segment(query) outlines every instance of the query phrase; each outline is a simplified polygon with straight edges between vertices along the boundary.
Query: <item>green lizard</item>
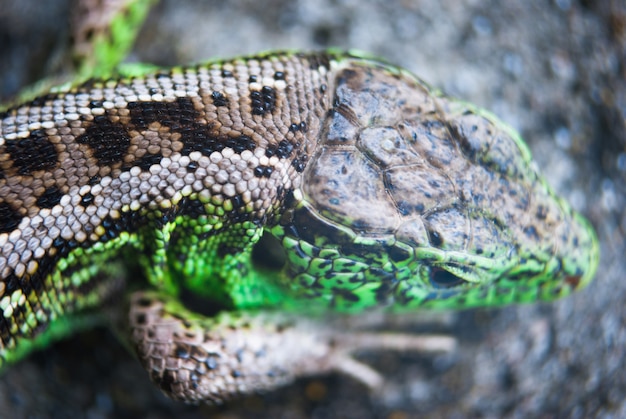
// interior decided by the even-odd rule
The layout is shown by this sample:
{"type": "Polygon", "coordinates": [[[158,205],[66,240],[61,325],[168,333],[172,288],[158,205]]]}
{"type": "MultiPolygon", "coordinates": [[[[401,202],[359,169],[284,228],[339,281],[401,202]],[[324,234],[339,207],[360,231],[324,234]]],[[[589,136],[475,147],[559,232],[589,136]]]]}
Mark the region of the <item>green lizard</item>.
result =
{"type": "Polygon", "coordinates": [[[372,308],[407,312],[423,308],[461,308],[558,299],[591,282],[600,257],[596,235],[586,220],[555,194],[532,166],[529,150],[518,134],[491,114],[468,103],[446,97],[407,71],[358,53],[332,50],[317,53],[275,52],[168,69],[136,66],[114,72],[150,2],[131,2],[126,12],[115,16],[108,36],[93,42],[95,61],[80,68],[78,81],[8,107],[0,115],[0,311],[0,363],[15,362],[33,349],[91,323],[98,308],[124,310],[128,337],[153,381],[168,395],[182,401],[220,402],[235,395],[276,387],[298,376],[331,370],[343,370],[374,386],[380,378],[348,356],[352,349],[369,346],[450,348],[450,340],[437,338],[409,341],[403,336],[391,336],[383,343],[366,334],[350,336],[324,327],[313,319],[331,312],[359,313],[372,308]]]}

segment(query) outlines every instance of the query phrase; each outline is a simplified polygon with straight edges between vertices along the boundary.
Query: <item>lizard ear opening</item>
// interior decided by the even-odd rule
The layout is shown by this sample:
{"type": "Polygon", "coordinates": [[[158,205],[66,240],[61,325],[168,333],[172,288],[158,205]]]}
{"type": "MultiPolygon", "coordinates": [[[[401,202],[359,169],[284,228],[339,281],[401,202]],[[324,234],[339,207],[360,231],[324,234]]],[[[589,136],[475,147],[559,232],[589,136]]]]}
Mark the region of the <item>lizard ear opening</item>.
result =
{"type": "Polygon", "coordinates": [[[287,260],[284,247],[280,241],[275,236],[268,232],[264,232],[260,239],[254,246],[252,250],[252,261],[255,267],[266,270],[277,271],[281,270],[284,266],[287,260]]]}

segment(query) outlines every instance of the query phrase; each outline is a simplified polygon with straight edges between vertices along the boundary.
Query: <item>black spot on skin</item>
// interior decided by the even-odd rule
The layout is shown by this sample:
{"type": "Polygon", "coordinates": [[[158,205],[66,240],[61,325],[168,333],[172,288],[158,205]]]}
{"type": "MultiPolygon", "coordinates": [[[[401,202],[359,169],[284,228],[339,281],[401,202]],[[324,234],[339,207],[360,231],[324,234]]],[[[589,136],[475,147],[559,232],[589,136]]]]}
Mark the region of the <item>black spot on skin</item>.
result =
{"type": "Polygon", "coordinates": [[[191,161],[187,166],[188,173],[189,172],[193,172],[198,169],[199,166],[197,162],[193,161],[191,161]]]}
{"type": "Polygon", "coordinates": [[[5,140],[5,148],[11,157],[13,164],[18,170],[18,174],[23,175],[27,175],[39,170],[48,170],[55,167],[58,159],[58,155],[54,146],[49,140],[44,130],[35,130],[30,133],[29,137],[23,139],[13,140],[5,140]]]}
{"type": "Polygon", "coordinates": [[[333,290],[334,294],[338,297],[340,297],[346,301],[356,303],[360,301],[360,299],[357,295],[346,289],[338,288],[334,288],[333,290]]]}
{"type": "Polygon", "coordinates": [[[298,173],[302,173],[305,170],[307,157],[308,156],[304,155],[300,157],[293,160],[291,164],[298,173]]]}
{"type": "MultiPolygon", "coordinates": [[[[381,281],[380,282],[393,284],[395,282],[393,274],[382,269],[374,267],[370,267],[368,270],[368,275],[372,275],[370,276],[377,278],[381,281]]],[[[362,279],[356,277],[350,280],[351,283],[361,283],[362,279]]]]}
{"type": "Polygon", "coordinates": [[[268,86],[263,86],[262,90],[261,91],[263,98],[265,107],[267,112],[271,112],[274,110],[276,99],[276,93],[274,89],[272,87],[268,86]]]}
{"type": "Polygon", "coordinates": [[[183,131],[181,134],[181,140],[183,143],[183,147],[181,151],[182,155],[187,155],[194,151],[198,151],[207,156],[216,151],[218,152],[224,149],[227,139],[225,136],[215,136],[210,134],[204,126],[196,126],[183,131]]]}
{"type": "Polygon", "coordinates": [[[184,359],[188,359],[190,355],[189,349],[186,345],[178,344],[175,349],[175,355],[177,358],[184,359]]]}
{"type": "Polygon", "coordinates": [[[89,179],[88,184],[91,186],[93,186],[97,184],[101,181],[101,177],[97,175],[93,176],[89,179]]]}
{"type": "Polygon", "coordinates": [[[390,259],[394,262],[398,262],[405,261],[409,259],[413,256],[412,253],[401,247],[395,246],[391,246],[387,248],[387,253],[390,259]]]}
{"type": "Polygon", "coordinates": [[[326,84],[322,84],[320,87],[320,93],[324,94],[327,90],[327,86],[326,84]]]}
{"type": "Polygon", "coordinates": [[[132,102],[128,104],[128,109],[130,110],[131,122],[137,129],[147,129],[150,124],[156,122],[168,127],[176,132],[181,132],[181,130],[198,125],[196,121],[199,119],[199,113],[194,107],[193,103],[189,97],[181,97],[172,102],[132,102]]]}
{"type": "Polygon", "coordinates": [[[278,145],[274,146],[268,146],[265,153],[266,157],[271,157],[275,155],[280,158],[283,159],[290,157],[294,149],[294,145],[287,140],[281,140],[278,145]]]}
{"type": "Polygon", "coordinates": [[[103,102],[99,100],[93,100],[89,102],[88,106],[93,109],[94,108],[100,108],[103,106],[103,102]]]}
{"type": "Polygon", "coordinates": [[[245,205],[244,201],[241,195],[236,195],[230,199],[232,205],[234,209],[238,209],[244,207],[245,205]]]}
{"type": "Polygon", "coordinates": [[[159,164],[163,157],[160,153],[158,154],[146,154],[141,158],[137,160],[134,164],[127,168],[130,170],[131,167],[137,165],[143,171],[148,171],[152,165],[159,164]]]}
{"type": "MultiPolygon", "coordinates": [[[[423,214],[425,210],[425,207],[423,203],[419,203],[413,204],[407,202],[403,200],[398,200],[397,206],[401,214],[405,216],[408,216],[414,213],[423,214]]],[[[389,188],[388,188],[390,192],[394,191],[397,188],[393,185],[389,184],[389,188]]],[[[424,193],[424,197],[425,196],[430,194],[424,193]]]]}
{"type": "Polygon", "coordinates": [[[227,106],[228,106],[228,99],[222,93],[215,91],[213,91],[211,95],[213,102],[213,103],[216,107],[227,106]]]}
{"type": "Polygon", "coordinates": [[[71,250],[77,247],[77,242],[73,240],[66,240],[60,237],[59,237],[53,241],[53,245],[57,250],[58,253],[63,255],[67,255],[71,250]]]}
{"type": "Polygon", "coordinates": [[[64,194],[57,188],[53,186],[45,190],[45,192],[37,199],[36,204],[39,208],[51,208],[59,203],[64,194]]]}
{"type": "Polygon", "coordinates": [[[204,204],[200,201],[196,199],[192,199],[185,197],[180,201],[178,205],[178,209],[177,213],[181,215],[189,216],[191,218],[196,219],[201,216],[206,214],[206,210],[204,204]]]}
{"type": "Polygon", "coordinates": [[[272,87],[268,86],[263,86],[261,91],[253,91],[250,93],[250,97],[252,109],[252,113],[255,115],[263,115],[267,113],[271,113],[275,109],[276,103],[276,95],[275,91],[272,87]]]}
{"type": "Polygon", "coordinates": [[[231,71],[227,70],[223,69],[225,70],[222,70],[222,77],[227,78],[233,77],[233,73],[231,71]]]}
{"type": "Polygon", "coordinates": [[[87,192],[82,198],[80,204],[81,206],[86,207],[90,205],[93,201],[94,200],[94,196],[89,192],[87,192]]]}
{"type": "Polygon", "coordinates": [[[108,166],[113,165],[122,161],[130,146],[130,138],[124,126],[111,122],[107,116],[99,116],[94,119],[94,124],[90,126],[86,129],[85,133],[79,136],[76,141],[80,144],[85,144],[89,146],[94,156],[98,160],[98,164],[102,166],[108,166]]]}
{"type": "Polygon", "coordinates": [[[119,236],[124,231],[131,233],[137,231],[142,226],[146,224],[146,218],[137,212],[122,212],[119,219],[114,219],[108,216],[103,219],[102,225],[105,230],[105,234],[99,238],[101,242],[106,242],[119,236]]]}
{"type": "Polygon", "coordinates": [[[306,132],[307,130],[307,126],[305,122],[301,122],[299,123],[292,123],[289,128],[289,131],[292,132],[299,132],[297,131],[306,132]]]}
{"type": "Polygon", "coordinates": [[[0,233],[9,233],[16,229],[21,221],[23,216],[13,209],[8,203],[4,202],[0,202],[0,233]]]}
{"type": "Polygon", "coordinates": [[[389,299],[390,294],[394,291],[394,287],[395,285],[393,281],[380,281],[379,284],[380,284],[375,293],[375,297],[376,301],[380,304],[387,304],[389,299]]]}
{"type": "Polygon", "coordinates": [[[269,178],[273,172],[273,168],[270,166],[258,166],[254,169],[254,173],[255,177],[265,177],[269,178]]]}
{"type": "Polygon", "coordinates": [[[250,94],[250,98],[252,107],[252,110],[253,114],[257,115],[261,115],[265,113],[265,109],[263,106],[262,95],[260,92],[256,91],[252,91],[250,94]]]}
{"type": "Polygon", "coordinates": [[[293,151],[293,144],[286,140],[280,140],[282,142],[278,143],[278,147],[276,150],[276,156],[281,159],[285,159],[291,156],[291,154],[293,151]]]}
{"type": "Polygon", "coordinates": [[[276,71],[274,75],[274,79],[277,80],[283,80],[285,79],[285,75],[284,72],[280,71],[276,71]]]}
{"type": "MultiPolygon", "coordinates": [[[[173,102],[132,102],[128,104],[131,116],[131,122],[138,130],[146,130],[151,123],[157,122],[180,134],[183,143],[182,154],[187,155],[194,151],[198,151],[205,155],[209,155],[213,152],[224,150],[230,138],[222,135],[218,136],[211,133],[209,126],[197,122],[201,114],[195,109],[190,98],[183,97],[173,102]]],[[[246,139],[242,140],[235,140],[234,144],[239,148],[243,145],[244,149],[250,149],[251,143],[246,139]]]]}
{"type": "Polygon", "coordinates": [[[258,81],[258,76],[256,75],[250,75],[248,80],[250,84],[251,83],[254,83],[258,81]]]}
{"type": "Polygon", "coordinates": [[[5,286],[4,295],[9,295],[11,294],[19,288],[20,280],[15,274],[16,273],[11,272],[7,277],[3,279],[4,284],[5,286]]]}
{"type": "Polygon", "coordinates": [[[441,247],[443,243],[443,239],[440,234],[436,231],[431,229],[427,229],[427,233],[429,238],[429,240],[433,246],[437,247],[441,247]]]}
{"type": "Polygon", "coordinates": [[[226,146],[232,148],[236,153],[240,154],[246,150],[253,151],[256,147],[256,142],[246,135],[242,135],[235,138],[229,138],[226,142],[226,146]]]}

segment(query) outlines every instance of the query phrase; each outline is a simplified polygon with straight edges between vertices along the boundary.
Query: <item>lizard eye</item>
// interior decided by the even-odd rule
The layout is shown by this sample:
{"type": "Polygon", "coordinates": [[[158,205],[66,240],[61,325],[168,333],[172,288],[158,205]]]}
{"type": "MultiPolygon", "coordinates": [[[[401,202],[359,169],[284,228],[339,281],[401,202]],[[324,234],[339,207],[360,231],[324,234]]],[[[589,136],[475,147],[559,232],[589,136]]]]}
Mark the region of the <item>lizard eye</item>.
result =
{"type": "Polygon", "coordinates": [[[436,288],[442,288],[446,289],[455,287],[462,284],[466,282],[461,278],[446,270],[441,268],[434,267],[430,269],[429,279],[432,285],[436,288]]]}
{"type": "Polygon", "coordinates": [[[252,252],[252,261],[255,266],[259,268],[275,271],[279,270],[286,264],[286,254],[281,242],[275,237],[272,234],[265,232],[254,246],[252,252]]]}

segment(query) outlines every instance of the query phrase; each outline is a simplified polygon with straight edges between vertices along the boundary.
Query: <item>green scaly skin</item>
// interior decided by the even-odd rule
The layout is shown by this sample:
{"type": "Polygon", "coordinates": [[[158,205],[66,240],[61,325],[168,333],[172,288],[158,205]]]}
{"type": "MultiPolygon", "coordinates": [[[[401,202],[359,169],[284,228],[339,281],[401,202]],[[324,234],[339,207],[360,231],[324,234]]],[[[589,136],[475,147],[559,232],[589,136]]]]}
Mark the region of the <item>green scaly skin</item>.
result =
{"type": "MultiPolygon", "coordinates": [[[[311,326],[299,316],[382,308],[395,311],[501,305],[559,298],[590,283],[598,264],[598,241],[588,222],[556,195],[532,167],[530,152],[518,134],[487,111],[442,95],[408,72],[359,53],[331,50],[319,53],[275,52],[172,69],[132,66],[116,75],[58,88],[51,93],[7,108],[0,116],[0,311],[0,361],[12,362],[54,339],[93,323],[95,309],[116,299],[123,290],[156,289],[133,294],[128,304],[131,341],[153,380],[169,395],[179,400],[219,402],[234,395],[281,385],[296,376],[343,367],[334,344],[338,336],[311,326]]],[[[120,57],[99,37],[95,55],[107,75],[120,57]]],[[[128,19],[130,30],[113,25],[112,39],[129,39],[115,34],[133,32],[138,19],[128,19]]]]}

